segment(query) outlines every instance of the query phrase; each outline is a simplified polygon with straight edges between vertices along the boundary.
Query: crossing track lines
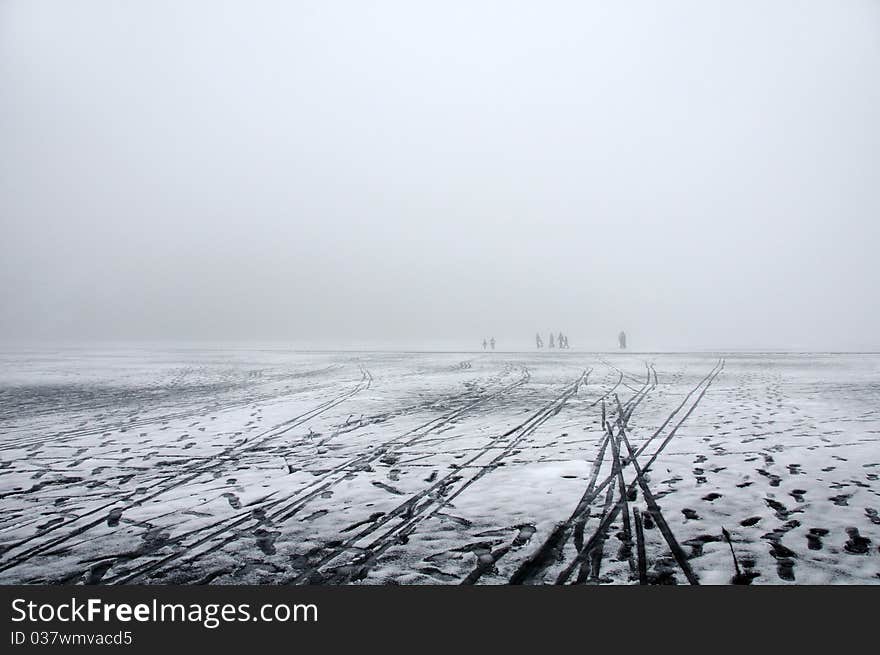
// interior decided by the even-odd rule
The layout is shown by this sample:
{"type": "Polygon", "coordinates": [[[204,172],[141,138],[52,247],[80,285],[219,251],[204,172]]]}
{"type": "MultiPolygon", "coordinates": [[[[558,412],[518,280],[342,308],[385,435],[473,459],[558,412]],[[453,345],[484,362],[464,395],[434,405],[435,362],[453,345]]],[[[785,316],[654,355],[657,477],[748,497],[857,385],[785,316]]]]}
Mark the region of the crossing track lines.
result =
{"type": "MultiPolygon", "coordinates": [[[[635,481],[609,513],[613,496],[612,482],[619,481],[619,477],[631,461],[622,457],[619,471],[612,461],[612,471],[601,483],[595,484],[613,434],[607,429],[592,467],[591,475],[583,495],[571,515],[564,521],[558,524],[537,550],[519,566],[510,579],[510,584],[529,584],[540,583],[544,574],[562,555],[563,549],[570,539],[574,537],[577,555],[558,578],[557,583],[562,583],[570,577],[575,567],[581,565],[590,554],[603,540],[604,535],[635,487],[635,481]],[[607,491],[600,526],[587,541],[583,541],[585,526],[590,516],[590,506],[607,487],[607,491]]],[[[711,383],[723,368],[723,360],[719,360],[711,370],[691,389],[657,429],[634,454],[637,456],[660,435],[694,395],[698,394],[696,401],[676,425],[652,457],[646,469],[653,463],[681,426],[694,410],[711,383]]],[[[647,373],[641,387],[626,403],[617,407],[617,424],[625,429],[629,420],[642,401],[657,384],[657,374],[653,366],[647,365],[647,373]]]]}
{"type": "Polygon", "coordinates": [[[85,524],[74,527],[65,535],[48,540],[10,556],[10,552],[61,528],[72,526],[85,518],[129,502],[125,507],[119,509],[123,512],[190,482],[204,474],[222,466],[228,457],[275,438],[329,410],[372,385],[372,376],[368,370],[361,368],[362,374],[360,381],[351,389],[291,419],[285,421],[248,440],[244,440],[227,448],[209,462],[189,471],[182,477],[173,475],[162,478],[145,489],[159,489],[131,503],[137,491],[131,493],[122,498],[99,506],[83,513],[70,520],[51,526],[15,543],[8,546],[1,555],[7,561],[0,561],[0,572],[10,569],[28,560],[32,557],[55,547],[103,523],[107,519],[104,515],[85,524]]]}
{"type": "Polygon", "coordinates": [[[390,439],[366,453],[360,454],[319,475],[304,487],[283,498],[273,498],[231,517],[224,518],[185,535],[179,541],[194,536],[198,537],[194,542],[184,545],[160,560],[146,563],[115,578],[107,578],[111,582],[121,584],[130,583],[182,559],[184,564],[190,564],[236,540],[238,536],[232,531],[237,528],[256,527],[264,520],[277,524],[289,520],[311,501],[343,481],[351,472],[360,470],[391,452],[412,445],[478,406],[501,396],[527,383],[531,377],[528,369],[523,368],[519,378],[501,388],[477,395],[473,401],[463,406],[390,439]],[[194,550],[216,539],[221,540],[202,551],[194,550]],[[263,519],[254,517],[255,509],[265,513],[263,519]]]}
{"type": "MultiPolygon", "coordinates": [[[[589,517],[589,508],[592,503],[614,478],[612,474],[597,486],[596,482],[604,461],[609,441],[607,431],[600,443],[597,455],[593,462],[589,479],[583,494],[569,518],[559,523],[532,556],[522,563],[510,578],[510,584],[529,584],[538,582],[545,571],[560,558],[565,546],[573,537],[578,550],[582,541],[586,523],[589,517]]],[[[642,386],[627,402],[624,406],[625,415],[622,420],[627,420],[647,395],[651,388],[650,368],[647,377],[642,386]]],[[[603,400],[617,388],[624,376],[624,372],[612,366],[620,375],[617,384],[598,400],[603,400]]]]}
{"type": "MultiPolygon", "coordinates": [[[[599,526],[573,559],[557,577],[556,584],[565,584],[578,566],[582,566],[594,549],[600,548],[606,533],[621,511],[625,509],[628,499],[635,491],[636,487],[640,486],[652,517],[661,516],[657,524],[662,533],[689,582],[695,585],[698,581],[660,511],[643,476],[670,442],[678,430],[694,411],[713,382],[724,368],[724,360],[720,359],[713,368],[686,396],[682,403],[676,407],[660,428],[646,441],[645,446],[660,434],[661,430],[680,412],[687,400],[699,391],[696,398],[691,405],[643,467],[639,466],[638,457],[644,447],[638,450],[632,449],[626,435],[626,424],[619,420],[617,434],[613,438],[623,439],[630,454],[629,459],[621,464],[625,466],[633,465],[636,470],[636,476],[610,512],[605,511],[599,526]]],[[[581,583],[584,579],[582,573],[576,580],[581,583]]]]}
{"type": "Polygon", "coordinates": [[[525,439],[559,411],[587,380],[590,371],[584,371],[579,378],[522,423],[494,438],[463,464],[436,481],[429,487],[417,493],[362,531],[328,550],[319,561],[296,576],[291,582],[300,584],[314,582],[346,582],[364,578],[381,555],[391,547],[406,540],[426,520],[434,516],[474,483],[489,473],[525,439]],[[364,547],[352,558],[330,569],[325,575],[322,569],[366,538],[396,519],[395,524],[364,547]],[[461,473],[487,454],[501,442],[509,438],[498,454],[485,464],[477,466],[476,473],[468,477],[461,473]]]}

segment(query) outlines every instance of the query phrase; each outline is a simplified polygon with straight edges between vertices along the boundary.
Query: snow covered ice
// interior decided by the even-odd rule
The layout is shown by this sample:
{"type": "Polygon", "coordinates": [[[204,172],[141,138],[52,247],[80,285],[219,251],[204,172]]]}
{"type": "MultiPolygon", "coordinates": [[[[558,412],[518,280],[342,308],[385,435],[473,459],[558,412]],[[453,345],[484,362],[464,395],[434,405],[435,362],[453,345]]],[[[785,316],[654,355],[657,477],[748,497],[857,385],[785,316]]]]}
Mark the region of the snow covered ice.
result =
{"type": "Polygon", "coordinates": [[[635,527],[636,509],[643,519],[645,580],[652,583],[687,583],[686,568],[703,584],[833,584],[880,583],[880,354],[589,354],[573,351],[549,353],[302,353],[277,349],[51,350],[5,352],[0,363],[0,583],[426,584],[639,583],[640,560],[635,527]]]}

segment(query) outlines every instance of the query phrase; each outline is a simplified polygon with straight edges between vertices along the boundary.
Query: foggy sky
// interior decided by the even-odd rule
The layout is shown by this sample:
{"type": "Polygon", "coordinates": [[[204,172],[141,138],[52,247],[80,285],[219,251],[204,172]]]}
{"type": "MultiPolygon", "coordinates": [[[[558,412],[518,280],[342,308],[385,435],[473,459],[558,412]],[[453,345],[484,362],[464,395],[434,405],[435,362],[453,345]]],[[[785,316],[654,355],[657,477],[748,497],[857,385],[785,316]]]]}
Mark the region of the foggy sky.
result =
{"type": "Polygon", "coordinates": [[[7,340],[277,340],[318,345],[476,343],[493,334],[505,348],[532,348],[535,331],[564,330],[576,348],[614,348],[618,329],[626,329],[634,349],[741,348],[880,349],[880,3],[875,1],[463,2],[0,1],[0,338],[7,340]]]}

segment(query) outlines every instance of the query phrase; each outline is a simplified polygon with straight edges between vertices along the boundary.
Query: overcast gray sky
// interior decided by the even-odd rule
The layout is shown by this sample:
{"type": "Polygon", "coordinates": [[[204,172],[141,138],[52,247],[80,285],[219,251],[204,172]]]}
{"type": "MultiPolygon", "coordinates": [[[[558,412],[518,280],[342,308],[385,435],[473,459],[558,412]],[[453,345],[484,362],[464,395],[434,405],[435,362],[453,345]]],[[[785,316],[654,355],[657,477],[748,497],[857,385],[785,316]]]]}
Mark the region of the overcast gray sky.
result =
{"type": "Polygon", "coordinates": [[[0,1],[0,338],[41,340],[279,340],[320,345],[454,343],[469,345],[493,334],[505,348],[532,347],[535,331],[564,330],[575,347],[612,348],[622,327],[635,348],[676,349],[733,348],[880,349],[880,1],[405,2],[0,1]]]}

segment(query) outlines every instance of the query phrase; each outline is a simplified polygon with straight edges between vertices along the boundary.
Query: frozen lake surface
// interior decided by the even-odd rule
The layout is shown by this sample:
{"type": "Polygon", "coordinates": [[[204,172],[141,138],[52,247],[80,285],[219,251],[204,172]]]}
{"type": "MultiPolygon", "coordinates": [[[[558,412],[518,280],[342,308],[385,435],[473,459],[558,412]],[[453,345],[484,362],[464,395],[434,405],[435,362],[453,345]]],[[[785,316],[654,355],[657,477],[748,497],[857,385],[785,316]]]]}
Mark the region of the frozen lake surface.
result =
{"type": "Polygon", "coordinates": [[[0,355],[0,583],[451,584],[639,583],[640,574],[647,582],[789,584],[880,583],[880,355],[790,354],[593,354],[573,352],[503,353],[298,353],[281,350],[15,351],[0,355]]]}

